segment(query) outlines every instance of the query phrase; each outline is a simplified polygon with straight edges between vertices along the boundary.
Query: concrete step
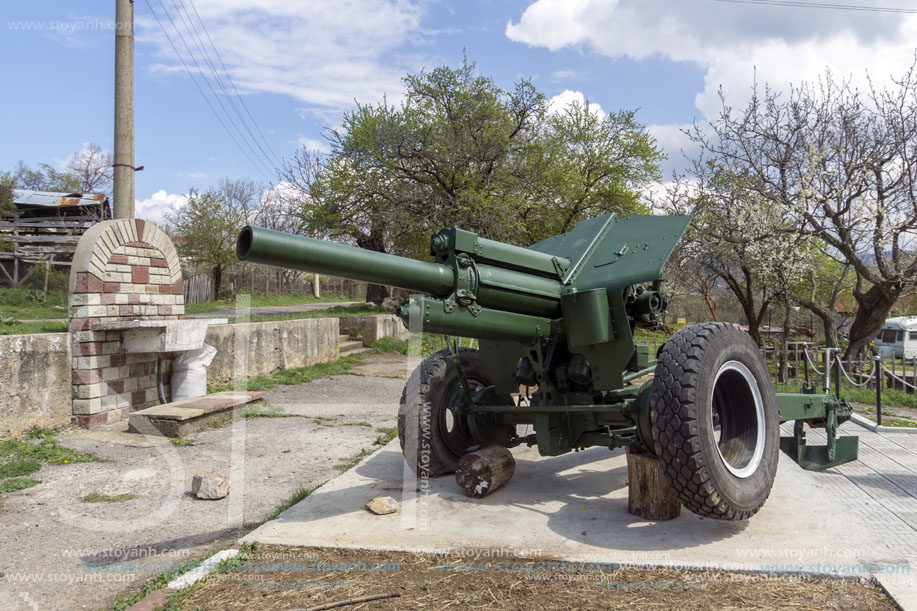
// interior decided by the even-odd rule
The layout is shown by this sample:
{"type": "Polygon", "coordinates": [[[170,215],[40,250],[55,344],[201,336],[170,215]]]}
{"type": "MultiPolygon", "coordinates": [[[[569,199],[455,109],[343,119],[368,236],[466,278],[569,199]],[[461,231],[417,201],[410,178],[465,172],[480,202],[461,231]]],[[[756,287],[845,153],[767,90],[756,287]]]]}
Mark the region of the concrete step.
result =
{"type": "Polygon", "coordinates": [[[367,349],[361,340],[348,340],[339,340],[339,357],[366,351],[367,349]]]}
{"type": "Polygon", "coordinates": [[[129,414],[128,431],[133,433],[154,434],[158,432],[167,437],[180,438],[203,429],[219,427],[231,420],[235,410],[244,409],[245,404],[262,399],[265,395],[264,391],[227,391],[204,396],[155,406],[129,414]]]}

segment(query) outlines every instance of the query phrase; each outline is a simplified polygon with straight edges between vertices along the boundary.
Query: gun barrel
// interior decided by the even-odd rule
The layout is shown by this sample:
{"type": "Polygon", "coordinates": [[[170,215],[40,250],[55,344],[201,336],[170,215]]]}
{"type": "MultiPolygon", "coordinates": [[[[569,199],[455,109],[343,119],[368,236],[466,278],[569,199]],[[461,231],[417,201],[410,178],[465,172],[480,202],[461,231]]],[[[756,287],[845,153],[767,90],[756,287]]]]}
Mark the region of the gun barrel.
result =
{"type": "Polygon", "coordinates": [[[252,226],[245,226],[240,233],[237,244],[237,255],[240,260],[289,268],[397,287],[431,294],[442,297],[451,293],[455,280],[454,270],[447,266],[386,254],[252,226]]]}

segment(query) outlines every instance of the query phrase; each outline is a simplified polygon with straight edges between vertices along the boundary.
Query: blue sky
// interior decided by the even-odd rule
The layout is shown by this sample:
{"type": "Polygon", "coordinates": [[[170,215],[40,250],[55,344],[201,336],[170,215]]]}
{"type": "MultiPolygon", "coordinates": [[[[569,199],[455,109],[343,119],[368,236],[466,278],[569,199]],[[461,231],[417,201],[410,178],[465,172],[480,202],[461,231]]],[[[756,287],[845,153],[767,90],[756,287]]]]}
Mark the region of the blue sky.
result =
{"type": "MultiPolygon", "coordinates": [[[[137,0],[135,62],[136,163],[147,168],[135,176],[139,215],[156,220],[167,205],[179,205],[190,187],[205,187],[223,177],[250,177],[271,186],[276,159],[289,158],[299,146],[321,147],[324,130],[337,124],[353,101],[399,100],[403,74],[438,65],[458,65],[464,53],[500,85],[508,88],[521,77],[531,77],[541,91],[561,101],[584,98],[606,110],[638,109],[638,119],[652,130],[669,156],[666,172],[680,165],[681,151],[690,145],[678,130],[716,115],[721,86],[734,106],[743,103],[755,79],[778,88],[817,78],[826,68],[864,84],[867,73],[881,83],[891,74],[900,75],[912,64],[917,30],[917,15],[799,8],[701,0],[535,0],[450,2],[429,0],[156,0],[137,0]],[[154,19],[150,6],[165,24],[173,41],[185,50],[167,18],[171,15],[193,46],[194,40],[180,17],[199,14],[207,33],[195,28],[205,45],[208,33],[265,139],[263,168],[241,153],[201,96],[154,19]]],[[[61,166],[88,141],[112,148],[114,0],[33,0],[29,2],[4,2],[0,11],[0,55],[6,95],[0,97],[0,169],[8,169],[20,160],[61,166]]],[[[902,0],[850,4],[889,7],[913,6],[902,0]]]]}

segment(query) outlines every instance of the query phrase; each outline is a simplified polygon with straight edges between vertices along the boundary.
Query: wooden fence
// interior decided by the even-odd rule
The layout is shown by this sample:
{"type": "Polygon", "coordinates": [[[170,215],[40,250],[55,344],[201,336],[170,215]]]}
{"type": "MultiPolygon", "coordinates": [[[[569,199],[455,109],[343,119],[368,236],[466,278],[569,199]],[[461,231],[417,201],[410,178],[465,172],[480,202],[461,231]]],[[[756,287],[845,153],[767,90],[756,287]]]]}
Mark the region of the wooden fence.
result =
{"type": "Polygon", "coordinates": [[[207,274],[197,274],[184,280],[184,299],[185,303],[199,303],[211,301],[213,297],[213,278],[207,274]]]}

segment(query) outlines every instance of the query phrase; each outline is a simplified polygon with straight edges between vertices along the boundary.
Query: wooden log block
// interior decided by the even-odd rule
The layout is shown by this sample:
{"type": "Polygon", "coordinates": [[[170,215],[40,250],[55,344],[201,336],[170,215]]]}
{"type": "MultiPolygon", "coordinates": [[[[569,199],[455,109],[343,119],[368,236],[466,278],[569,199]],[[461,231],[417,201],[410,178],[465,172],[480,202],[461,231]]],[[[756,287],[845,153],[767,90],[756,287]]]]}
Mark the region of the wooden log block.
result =
{"type": "Polygon", "coordinates": [[[500,446],[488,446],[467,454],[460,459],[455,474],[456,482],[465,492],[468,497],[479,498],[486,496],[511,479],[515,469],[515,461],[511,453],[507,448],[500,446]]]}
{"type": "Polygon", "coordinates": [[[630,447],[626,447],[628,475],[628,511],[632,514],[647,520],[669,520],[680,516],[681,503],[665,478],[661,464],[652,454],[632,452],[630,447]]]}

